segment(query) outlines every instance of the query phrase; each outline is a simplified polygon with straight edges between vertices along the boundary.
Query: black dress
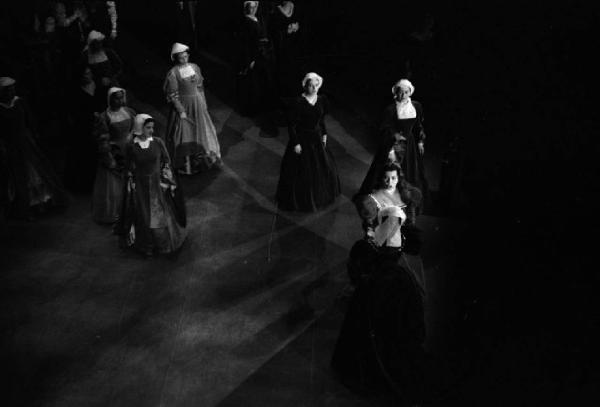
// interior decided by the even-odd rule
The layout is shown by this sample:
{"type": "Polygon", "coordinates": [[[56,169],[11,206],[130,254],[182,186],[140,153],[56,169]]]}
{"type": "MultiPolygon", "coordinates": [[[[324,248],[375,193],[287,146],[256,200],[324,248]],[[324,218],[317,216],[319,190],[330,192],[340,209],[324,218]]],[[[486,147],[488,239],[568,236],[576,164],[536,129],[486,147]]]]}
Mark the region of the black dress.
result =
{"type": "Polygon", "coordinates": [[[4,154],[8,170],[3,176],[8,177],[0,182],[9,188],[10,213],[18,218],[31,216],[31,208],[37,206],[64,206],[67,202],[67,197],[64,189],[52,166],[38,146],[35,137],[36,132],[30,111],[22,99],[16,97],[9,106],[0,106],[0,121],[2,128],[0,139],[4,147],[4,154]]]}
{"type": "Polygon", "coordinates": [[[273,72],[274,60],[272,45],[267,36],[266,29],[260,20],[256,21],[246,16],[240,30],[241,51],[238,74],[238,98],[241,112],[246,115],[254,115],[263,111],[275,104],[275,88],[273,72]],[[255,66],[250,67],[253,61],[255,66]]]}
{"type": "Polygon", "coordinates": [[[398,260],[400,252],[382,252],[366,238],[355,243],[351,251],[347,268],[356,284],[356,289],[350,300],[347,311],[332,358],[332,366],[343,383],[354,390],[379,394],[383,391],[390,391],[406,401],[417,402],[422,400],[425,376],[425,355],[423,347],[425,336],[425,328],[423,300],[418,286],[414,279],[398,260]]]}
{"type": "Polygon", "coordinates": [[[309,103],[304,97],[300,96],[293,101],[289,113],[289,142],[283,157],[279,182],[276,197],[279,207],[284,210],[301,211],[315,211],[332,203],[340,194],[340,185],[336,165],[331,152],[322,141],[322,135],[327,134],[324,117],[327,112],[327,101],[323,96],[319,96],[314,106],[309,103]],[[297,154],[293,149],[299,144],[302,149],[301,154],[297,154]]]}
{"type": "Polygon", "coordinates": [[[423,157],[418,150],[418,143],[426,138],[423,128],[423,113],[421,104],[415,101],[411,101],[416,111],[416,118],[400,119],[398,117],[395,103],[386,108],[381,128],[381,137],[379,146],[369,170],[361,186],[359,195],[369,194],[376,187],[382,175],[381,170],[388,160],[390,151],[393,147],[404,174],[405,181],[420,190],[423,195],[424,206],[428,204],[428,185],[425,175],[423,157]],[[398,136],[400,134],[407,140],[400,140],[398,136]]]}
{"type": "Polygon", "coordinates": [[[301,44],[300,37],[300,32],[295,30],[296,25],[298,21],[295,15],[287,16],[280,10],[276,8],[273,13],[270,23],[270,31],[273,42],[276,60],[277,75],[278,87],[280,96],[292,96],[295,92],[297,88],[297,78],[301,78],[301,73],[297,61],[299,50],[301,44]]]}

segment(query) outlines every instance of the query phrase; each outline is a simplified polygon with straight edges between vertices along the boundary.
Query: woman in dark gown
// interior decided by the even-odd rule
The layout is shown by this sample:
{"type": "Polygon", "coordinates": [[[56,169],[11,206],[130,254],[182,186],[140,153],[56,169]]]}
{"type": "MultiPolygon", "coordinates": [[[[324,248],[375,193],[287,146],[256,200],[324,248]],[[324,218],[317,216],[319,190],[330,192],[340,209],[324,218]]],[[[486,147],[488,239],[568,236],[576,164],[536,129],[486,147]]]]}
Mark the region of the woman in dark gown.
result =
{"type": "Polygon", "coordinates": [[[381,127],[381,137],[380,144],[369,170],[360,189],[360,194],[370,193],[378,181],[378,172],[388,159],[392,159],[401,166],[405,180],[420,190],[423,195],[425,205],[428,201],[428,185],[425,176],[423,157],[424,153],[425,133],[423,127],[423,110],[420,103],[411,99],[414,88],[408,80],[402,79],[392,89],[395,99],[395,103],[389,106],[384,113],[384,117],[381,127]]]}
{"type": "Polygon", "coordinates": [[[124,186],[123,201],[120,218],[115,229],[116,233],[121,236],[123,245],[133,247],[148,257],[156,253],[167,254],[177,251],[185,241],[186,235],[185,208],[180,188],[171,169],[169,155],[163,140],[153,137],[154,129],[154,119],[146,114],[138,114],[135,119],[133,142],[129,143],[126,148],[126,162],[125,167],[128,179],[124,186]]]}
{"type": "Polygon", "coordinates": [[[291,96],[295,91],[294,82],[293,78],[297,77],[299,74],[296,61],[300,45],[299,32],[300,26],[297,18],[294,12],[295,6],[292,1],[281,1],[279,5],[275,8],[271,17],[269,27],[270,35],[273,40],[277,70],[278,87],[280,96],[291,96]]]}
{"type": "Polygon", "coordinates": [[[405,227],[415,222],[407,208],[418,204],[419,197],[406,190],[397,166],[391,163],[384,166],[383,186],[376,189],[369,195],[362,195],[357,208],[365,226],[365,237],[353,245],[348,264],[349,275],[356,288],[351,298],[332,359],[332,366],[344,384],[355,390],[377,394],[390,391],[405,402],[414,403],[422,401],[424,382],[424,352],[423,345],[425,337],[424,306],[424,277],[413,269],[410,261],[406,259],[405,246],[418,250],[418,243],[412,242],[413,236],[403,234],[405,227]]]}
{"type": "Polygon", "coordinates": [[[96,84],[96,111],[101,111],[105,110],[106,96],[109,88],[115,86],[119,86],[119,79],[122,72],[123,64],[120,58],[114,50],[103,45],[105,35],[97,31],[91,31],[88,36],[87,43],[87,47],[83,53],[83,64],[89,66],[92,72],[94,80],[96,84]]]}
{"type": "Polygon", "coordinates": [[[65,206],[67,199],[66,194],[62,185],[50,164],[38,146],[35,139],[36,133],[33,119],[30,111],[22,99],[16,96],[14,79],[3,76],[0,80],[0,124],[2,128],[0,135],[4,147],[8,171],[8,179],[1,183],[8,186],[10,190],[10,214],[20,218],[30,218],[36,214],[52,207],[65,206]]]}
{"type": "Polygon", "coordinates": [[[279,208],[286,210],[308,212],[317,210],[333,203],[340,194],[340,185],[336,165],[332,155],[327,146],[327,133],[324,117],[328,110],[327,101],[324,97],[318,95],[318,91],[323,81],[321,77],[314,73],[308,73],[302,82],[305,92],[293,101],[289,113],[289,141],[282,160],[280,177],[276,197],[279,208]]]}
{"type": "Polygon", "coordinates": [[[107,99],[108,108],[98,115],[95,125],[94,134],[98,144],[99,162],[96,175],[92,204],[92,216],[95,223],[114,224],[118,219],[122,202],[122,195],[125,178],[125,150],[131,139],[131,134],[135,117],[135,111],[126,106],[126,92],[123,88],[114,87],[109,89],[107,99]]]}
{"type": "Polygon", "coordinates": [[[244,6],[244,20],[239,34],[241,43],[240,68],[238,74],[238,95],[240,107],[243,114],[251,116],[261,113],[274,105],[275,101],[275,92],[273,71],[274,59],[272,45],[268,38],[264,22],[258,19],[257,14],[259,1],[245,1],[244,6]]]}

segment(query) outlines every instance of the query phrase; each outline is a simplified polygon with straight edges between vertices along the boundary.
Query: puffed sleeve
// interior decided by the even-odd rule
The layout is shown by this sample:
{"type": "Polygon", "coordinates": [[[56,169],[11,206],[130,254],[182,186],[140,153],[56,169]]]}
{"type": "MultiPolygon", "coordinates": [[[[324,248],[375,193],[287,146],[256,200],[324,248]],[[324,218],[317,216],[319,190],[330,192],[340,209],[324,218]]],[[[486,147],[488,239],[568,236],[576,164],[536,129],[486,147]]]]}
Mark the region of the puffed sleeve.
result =
{"type": "Polygon", "coordinates": [[[174,69],[171,69],[167,75],[164,83],[163,88],[166,98],[169,103],[172,103],[177,112],[180,113],[184,112],[185,110],[179,98],[178,81],[174,69]]]}
{"type": "Polygon", "coordinates": [[[396,127],[395,123],[396,119],[396,108],[395,104],[385,109],[383,116],[382,122],[380,128],[381,135],[385,138],[392,136],[396,131],[396,127]]]}
{"type": "Polygon", "coordinates": [[[114,158],[111,151],[109,128],[107,121],[106,112],[95,116],[93,133],[97,144],[97,149],[100,162],[104,167],[110,168],[114,167],[114,158]]]}
{"type": "Polygon", "coordinates": [[[199,90],[203,90],[204,88],[204,78],[201,71],[200,67],[196,64],[191,64],[198,78],[198,83],[197,87],[199,90]]]}

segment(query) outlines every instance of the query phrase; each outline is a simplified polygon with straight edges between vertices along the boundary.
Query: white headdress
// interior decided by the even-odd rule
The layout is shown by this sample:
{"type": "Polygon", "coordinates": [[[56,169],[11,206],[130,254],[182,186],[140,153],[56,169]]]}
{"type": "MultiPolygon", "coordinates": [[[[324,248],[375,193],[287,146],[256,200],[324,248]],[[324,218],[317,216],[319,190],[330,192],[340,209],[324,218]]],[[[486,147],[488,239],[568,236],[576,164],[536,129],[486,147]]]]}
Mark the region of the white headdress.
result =
{"type": "Polygon", "coordinates": [[[133,135],[142,135],[143,133],[143,128],[145,123],[149,120],[154,120],[152,116],[145,114],[142,113],[135,116],[133,131],[132,130],[133,135]]]}
{"type": "Polygon", "coordinates": [[[105,39],[105,35],[99,31],[93,30],[88,34],[87,43],[88,47],[93,40],[103,41],[105,39]]]}
{"type": "Polygon", "coordinates": [[[302,86],[305,87],[306,83],[310,80],[314,81],[315,88],[317,92],[322,85],[323,83],[323,78],[317,74],[313,72],[311,72],[306,74],[302,81],[302,86]]]}
{"type": "Polygon", "coordinates": [[[189,50],[189,48],[187,45],[180,43],[174,43],[172,47],[171,54],[171,60],[174,61],[174,55],[179,53],[184,52],[189,50]]]}
{"type": "Polygon", "coordinates": [[[0,77],[0,87],[6,87],[10,86],[15,85],[16,81],[12,78],[8,77],[0,77]]]}
{"type": "Polygon", "coordinates": [[[110,102],[111,96],[115,93],[119,92],[123,92],[125,97],[126,97],[126,90],[122,88],[116,87],[112,87],[108,90],[107,95],[107,105],[110,106],[110,102]]]}
{"type": "Polygon", "coordinates": [[[392,88],[392,92],[395,96],[397,88],[399,88],[404,87],[409,89],[409,97],[410,95],[411,97],[414,92],[414,88],[415,89],[411,82],[407,79],[402,79],[396,83],[392,88]]]}

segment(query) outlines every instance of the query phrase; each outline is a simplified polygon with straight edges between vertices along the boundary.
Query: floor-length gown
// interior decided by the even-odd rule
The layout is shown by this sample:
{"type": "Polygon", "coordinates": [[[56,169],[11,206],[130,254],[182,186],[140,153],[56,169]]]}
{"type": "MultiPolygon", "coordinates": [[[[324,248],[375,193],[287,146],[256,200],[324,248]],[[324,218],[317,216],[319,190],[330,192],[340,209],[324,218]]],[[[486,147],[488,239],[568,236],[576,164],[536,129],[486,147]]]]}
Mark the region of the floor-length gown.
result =
{"type": "Polygon", "coordinates": [[[327,111],[327,99],[320,95],[313,106],[305,97],[299,96],[292,104],[289,114],[289,142],[282,160],[280,176],[276,197],[278,205],[281,209],[306,212],[317,210],[333,203],[340,194],[340,184],[336,165],[332,154],[327,146],[322,140],[322,136],[327,134],[324,117],[327,111]],[[297,154],[294,149],[299,144],[302,149],[301,154],[297,154]]]}
{"type": "Polygon", "coordinates": [[[163,141],[158,138],[149,138],[146,143],[134,138],[134,141],[128,144],[126,150],[126,168],[129,178],[124,187],[123,202],[121,213],[115,232],[124,238],[128,244],[145,254],[151,254],[155,252],[166,254],[176,251],[182,246],[186,237],[186,229],[185,208],[180,188],[171,170],[169,155],[163,141]]]}
{"type": "Polygon", "coordinates": [[[92,216],[95,222],[111,224],[117,221],[119,216],[122,202],[123,187],[125,179],[125,154],[126,148],[131,139],[131,131],[133,127],[135,113],[131,108],[123,107],[116,111],[106,110],[99,115],[95,127],[95,134],[98,142],[99,162],[94,186],[92,208],[92,216]]]}
{"type": "Polygon", "coordinates": [[[36,133],[32,116],[27,106],[21,98],[16,97],[8,104],[0,103],[0,121],[2,128],[0,135],[5,149],[8,171],[6,183],[10,190],[11,214],[18,217],[30,217],[32,207],[39,206],[64,206],[68,200],[64,189],[52,166],[38,146],[35,137],[36,133]]]}
{"type": "Polygon", "coordinates": [[[208,168],[220,161],[221,157],[220,147],[215,127],[208,111],[203,84],[204,79],[200,69],[196,64],[191,63],[184,66],[176,66],[169,70],[163,87],[166,96],[171,105],[167,128],[167,145],[172,156],[174,168],[181,169],[185,166],[186,157],[190,157],[192,171],[195,171],[208,168]],[[182,112],[186,112],[187,118],[183,119],[179,116],[182,112]]]}
{"type": "Polygon", "coordinates": [[[377,392],[383,389],[390,390],[410,402],[420,401],[423,396],[425,367],[423,345],[425,337],[424,307],[425,285],[424,274],[404,250],[407,237],[402,233],[405,225],[414,222],[408,213],[404,222],[387,210],[401,208],[405,210],[411,205],[381,189],[365,197],[364,205],[372,205],[374,214],[365,218],[369,223],[365,238],[355,243],[351,251],[348,266],[348,272],[356,289],[351,298],[332,359],[332,366],[346,385],[359,390],[377,392]]]}

